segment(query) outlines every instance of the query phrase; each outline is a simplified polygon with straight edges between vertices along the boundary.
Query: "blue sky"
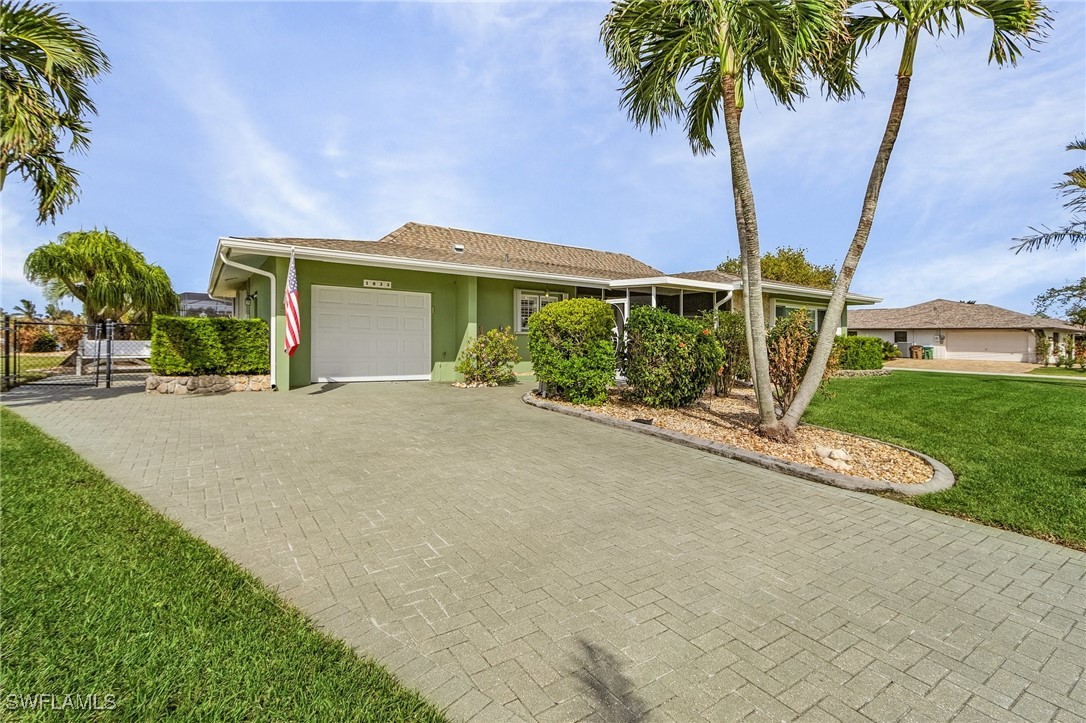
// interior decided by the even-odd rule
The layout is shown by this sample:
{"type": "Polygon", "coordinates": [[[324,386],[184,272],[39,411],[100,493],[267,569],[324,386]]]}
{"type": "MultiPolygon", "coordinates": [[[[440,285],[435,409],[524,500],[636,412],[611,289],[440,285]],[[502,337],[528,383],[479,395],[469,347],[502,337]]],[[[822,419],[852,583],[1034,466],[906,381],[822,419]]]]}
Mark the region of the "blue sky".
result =
{"type": "MultiPolygon", "coordinates": [[[[410,220],[629,253],[667,272],[709,268],[737,250],[726,155],[694,157],[678,125],[652,135],[628,123],[597,35],[606,3],[67,3],[63,7],[97,34],[114,70],[92,90],[99,107],[90,153],[74,160],[82,175],[82,199],[52,225],[36,226],[29,191],[12,179],[3,195],[3,308],[42,296],[21,277],[27,251],[67,230],[108,226],[167,269],[178,291],[204,291],[216,241],[222,235],[315,236],[375,239],[410,220]]],[[[1086,4],[1056,1],[1050,41],[1012,68],[988,67],[985,24],[974,21],[963,38],[924,41],[916,65],[906,121],[887,177],[872,237],[852,288],[898,306],[935,298],[972,299],[1029,312],[1035,294],[1086,273],[1086,248],[1014,254],[1008,246],[1032,224],[1061,225],[1069,218],[1052,186],[1063,172],[1084,161],[1063,147],[1086,132],[1086,4]]],[[[889,39],[862,62],[863,97],[839,104],[810,99],[793,112],[775,106],[763,90],[750,96],[744,124],[764,247],[803,246],[817,263],[838,263],[847,248],[891,98],[900,43],[889,39]]]]}

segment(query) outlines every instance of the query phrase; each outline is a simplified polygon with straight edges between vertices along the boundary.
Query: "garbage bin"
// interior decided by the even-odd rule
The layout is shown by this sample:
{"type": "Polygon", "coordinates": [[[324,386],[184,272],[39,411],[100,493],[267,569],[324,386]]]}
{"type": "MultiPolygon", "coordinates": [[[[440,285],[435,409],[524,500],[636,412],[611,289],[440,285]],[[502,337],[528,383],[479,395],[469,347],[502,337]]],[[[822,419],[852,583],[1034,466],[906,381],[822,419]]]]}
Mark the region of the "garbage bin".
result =
{"type": "Polygon", "coordinates": [[[923,359],[929,359],[929,360],[934,358],[934,346],[923,346],[923,359]]]}
{"type": "Polygon", "coordinates": [[[913,345],[909,347],[910,353],[910,358],[915,359],[923,359],[923,347],[919,345],[913,345]]]}

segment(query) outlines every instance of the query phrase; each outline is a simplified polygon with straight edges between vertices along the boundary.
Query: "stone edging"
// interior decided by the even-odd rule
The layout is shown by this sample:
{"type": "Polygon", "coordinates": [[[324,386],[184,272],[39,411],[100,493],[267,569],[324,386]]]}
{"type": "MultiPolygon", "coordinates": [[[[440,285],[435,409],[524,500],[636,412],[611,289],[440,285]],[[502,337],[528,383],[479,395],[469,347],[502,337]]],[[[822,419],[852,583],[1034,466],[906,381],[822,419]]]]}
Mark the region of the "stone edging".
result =
{"type": "Polygon", "coordinates": [[[147,378],[145,385],[146,393],[174,394],[178,395],[191,394],[204,394],[251,391],[269,391],[272,387],[270,375],[209,375],[187,376],[164,376],[152,375],[147,378]]]}
{"type": "Polygon", "coordinates": [[[892,369],[882,368],[880,369],[857,370],[843,369],[835,371],[832,376],[835,378],[855,378],[881,376],[891,376],[892,369]]]}
{"type": "Polygon", "coordinates": [[[933,476],[929,481],[919,484],[908,484],[873,480],[832,472],[801,463],[791,462],[729,445],[710,441],[664,428],[637,423],[585,410],[577,409],[535,397],[532,392],[528,392],[521,398],[524,402],[536,407],[575,417],[579,417],[610,426],[660,438],[689,447],[811,481],[857,491],[891,491],[910,496],[942,491],[951,488],[956,482],[954,475],[946,465],[924,454],[879,440],[872,440],[898,448],[927,462],[933,468],[933,476]]]}

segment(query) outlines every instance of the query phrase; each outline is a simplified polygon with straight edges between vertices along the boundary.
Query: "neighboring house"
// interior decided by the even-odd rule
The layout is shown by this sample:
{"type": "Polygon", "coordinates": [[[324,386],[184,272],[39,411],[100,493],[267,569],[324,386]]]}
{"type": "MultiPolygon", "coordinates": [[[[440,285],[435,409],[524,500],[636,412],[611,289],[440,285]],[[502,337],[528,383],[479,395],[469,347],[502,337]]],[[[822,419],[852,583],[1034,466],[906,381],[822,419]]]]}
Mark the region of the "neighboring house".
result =
{"type": "MultiPolygon", "coordinates": [[[[219,238],[209,282],[210,295],[233,300],[233,314],[239,317],[258,316],[274,324],[273,376],[278,388],[299,387],[315,382],[405,380],[455,381],[454,363],[467,343],[483,330],[509,326],[516,335],[522,358],[528,360],[526,331],[529,316],[548,303],[574,297],[599,298],[613,305],[619,327],[633,306],[655,305],[689,317],[714,308],[741,308],[742,284],[740,278],[712,270],[670,276],[628,255],[415,223],[408,223],[377,241],[287,238],[219,238]],[[302,325],[301,343],[292,358],[282,352],[284,287],[292,252],[295,256],[302,325]]],[[[809,308],[821,325],[830,291],[766,281],[763,301],[769,321],[799,306],[809,308]]],[[[849,294],[849,304],[877,304],[878,298],[849,294]]],[[[517,365],[517,372],[530,372],[529,360],[517,365]]],[[[837,330],[844,333],[844,317],[837,330]]]]}
{"type": "Polygon", "coordinates": [[[849,333],[876,336],[899,345],[903,356],[909,356],[909,346],[934,346],[933,358],[1031,362],[1038,362],[1035,348],[1037,335],[1042,333],[1054,342],[1052,352],[1086,330],[1055,319],[1033,316],[990,305],[938,299],[907,307],[890,309],[861,309],[849,313],[849,333]]]}
{"type": "Polygon", "coordinates": [[[181,315],[187,317],[201,317],[232,316],[234,311],[234,305],[232,300],[225,300],[215,299],[206,293],[192,292],[184,292],[179,294],[181,315]]]}

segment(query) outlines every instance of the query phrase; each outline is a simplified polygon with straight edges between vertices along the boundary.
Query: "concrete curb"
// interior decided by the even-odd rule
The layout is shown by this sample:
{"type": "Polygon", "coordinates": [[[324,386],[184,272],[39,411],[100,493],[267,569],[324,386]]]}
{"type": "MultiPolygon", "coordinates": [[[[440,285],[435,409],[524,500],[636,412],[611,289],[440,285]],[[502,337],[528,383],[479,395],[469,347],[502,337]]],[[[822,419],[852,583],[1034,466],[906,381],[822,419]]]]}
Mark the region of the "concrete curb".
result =
{"type": "MultiPolygon", "coordinates": [[[[951,488],[956,482],[954,475],[946,465],[924,454],[896,445],[891,445],[927,462],[933,468],[933,478],[922,484],[907,484],[872,480],[823,470],[809,465],[787,461],[766,455],[658,427],[632,422],[585,410],[577,409],[538,398],[528,391],[521,399],[529,405],[574,417],[578,417],[609,426],[655,437],[720,456],[765,468],[810,481],[856,491],[891,491],[910,496],[939,492],[951,488]]],[[[886,444],[891,444],[880,440],[871,440],[886,444]]]]}

